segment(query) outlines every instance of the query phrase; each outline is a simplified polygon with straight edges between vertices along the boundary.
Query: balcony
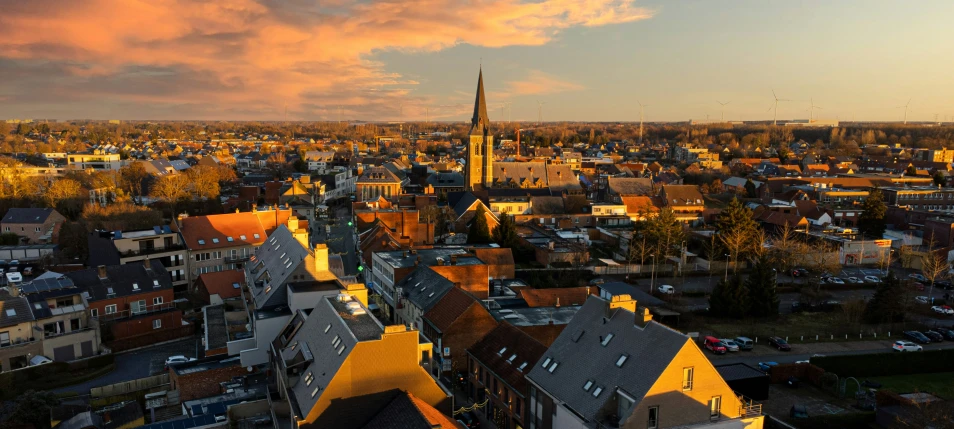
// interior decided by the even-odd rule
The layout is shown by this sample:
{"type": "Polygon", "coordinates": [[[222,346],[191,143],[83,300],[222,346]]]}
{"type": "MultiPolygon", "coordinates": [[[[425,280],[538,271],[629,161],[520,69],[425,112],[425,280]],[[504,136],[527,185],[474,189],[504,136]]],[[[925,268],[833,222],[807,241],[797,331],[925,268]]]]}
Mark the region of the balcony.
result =
{"type": "Polygon", "coordinates": [[[234,256],[225,256],[223,260],[227,263],[234,263],[245,262],[249,260],[251,256],[252,255],[238,255],[234,256]]]}
{"type": "Polygon", "coordinates": [[[174,303],[165,303],[157,305],[147,305],[144,310],[133,312],[129,309],[101,315],[97,317],[101,321],[109,321],[140,316],[176,310],[176,307],[174,303]]]}
{"type": "Polygon", "coordinates": [[[149,248],[134,250],[128,250],[122,253],[122,257],[156,255],[154,254],[173,252],[187,249],[184,245],[180,244],[173,244],[173,245],[161,247],[149,248]]]}

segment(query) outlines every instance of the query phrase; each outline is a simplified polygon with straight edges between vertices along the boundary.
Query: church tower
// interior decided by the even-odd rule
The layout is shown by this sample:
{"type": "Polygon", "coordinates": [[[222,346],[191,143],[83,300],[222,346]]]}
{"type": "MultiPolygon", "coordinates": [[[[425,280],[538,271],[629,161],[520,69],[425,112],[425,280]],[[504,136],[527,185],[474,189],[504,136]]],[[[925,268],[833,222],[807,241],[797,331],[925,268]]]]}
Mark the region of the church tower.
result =
{"type": "Polygon", "coordinates": [[[490,122],[488,117],[482,77],[482,68],[478,78],[478,83],[471,129],[469,135],[469,140],[467,144],[467,152],[465,182],[466,190],[476,190],[492,187],[493,138],[490,132],[490,122]]]}

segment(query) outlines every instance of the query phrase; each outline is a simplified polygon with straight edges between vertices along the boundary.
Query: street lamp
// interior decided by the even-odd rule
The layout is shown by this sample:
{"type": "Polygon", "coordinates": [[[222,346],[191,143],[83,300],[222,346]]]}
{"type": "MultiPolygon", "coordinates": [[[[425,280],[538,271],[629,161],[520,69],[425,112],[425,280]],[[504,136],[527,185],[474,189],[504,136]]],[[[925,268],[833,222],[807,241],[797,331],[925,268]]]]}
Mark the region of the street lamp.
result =
{"type": "Polygon", "coordinates": [[[726,257],[725,272],[724,281],[727,281],[727,276],[729,264],[729,254],[725,254],[724,256],[726,257]]]}
{"type": "Polygon", "coordinates": [[[651,284],[649,293],[652,294],[654,289],[654,277],[656,261],[655,260],[656,255],[654,254],[649,256],[653,259],[653,261],[651,273],[651,284]]]}

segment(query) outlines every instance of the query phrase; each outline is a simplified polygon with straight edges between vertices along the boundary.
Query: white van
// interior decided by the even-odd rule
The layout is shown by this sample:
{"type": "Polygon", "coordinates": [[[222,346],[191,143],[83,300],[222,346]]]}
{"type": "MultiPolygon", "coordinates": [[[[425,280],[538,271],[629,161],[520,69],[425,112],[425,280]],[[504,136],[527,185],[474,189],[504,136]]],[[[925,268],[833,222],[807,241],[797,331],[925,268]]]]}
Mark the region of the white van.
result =
{"type": "Polygon", "coordinates": [[[10,272],[6,274],[7,284],[11,286],[16,286],[22,283],[23,278],[21,273],[17,272],[10,272]]]}

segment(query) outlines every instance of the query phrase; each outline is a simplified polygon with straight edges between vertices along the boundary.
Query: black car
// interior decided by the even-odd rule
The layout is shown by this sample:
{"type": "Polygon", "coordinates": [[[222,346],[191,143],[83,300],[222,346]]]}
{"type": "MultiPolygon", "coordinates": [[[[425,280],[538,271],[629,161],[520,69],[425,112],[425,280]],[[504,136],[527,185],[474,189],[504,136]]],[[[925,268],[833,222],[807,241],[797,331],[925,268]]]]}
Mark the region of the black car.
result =
{"type": "Polygon", "coordinates": [[[953,284],[949,281],[944,280],[940,280],[935,282],[935,286],[941,288],[945,290],[949,290],[954,289],[954,284],[953,284]]]}
{"type": "Polygon", "coordinates": [[[949,329],[945,328],[935,328],[931,330],[941,335],[947,340],[954,341],[954,330],[949,329]]]}
{"type": "Polygon", "coordinates": [[[809,273],[807,269],[803,268],[794,268],[791,273],[793,277],[800,277],[807,276],[809,273]]]}
{"type": "Polygon", "coordinates": [[[923,344],[928,344],[932,342],[931,339],[926,336],[920,332],[916,331],[905,331],[903,334],[905,337],[915,342],[923,344]]]}
{"type": "Polygon", "coordinates": [[[942,334],[929,330],[924,332],[923,333],[923,334],[935,342],[941,342],[944,340],[944,336],[942,334]]]}
{"type": "Polygon", "coordinates": [[[457,415],[456,419],[469,429],[473,429],[479,427],[479,421],[473,416],[472,416],[470,412],[464,412],[457,415]]]}
{"type": "Polygon", "coordinates": [[[769,344],[774,347],[781,351],[791,351],[791,346],[783,339],[779,337],[769,337],[768,340],[769,344]]]}

